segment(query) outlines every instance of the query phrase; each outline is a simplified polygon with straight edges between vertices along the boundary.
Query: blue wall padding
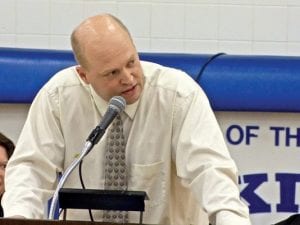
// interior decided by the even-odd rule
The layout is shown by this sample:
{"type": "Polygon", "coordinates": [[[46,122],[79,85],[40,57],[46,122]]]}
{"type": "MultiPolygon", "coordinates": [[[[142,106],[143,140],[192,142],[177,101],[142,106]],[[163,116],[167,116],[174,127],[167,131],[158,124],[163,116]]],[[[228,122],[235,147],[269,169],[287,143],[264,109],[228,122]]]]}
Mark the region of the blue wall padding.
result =
{"type": "Polygon", "coordinates": [[[284,56],[241,56],[223,55],[215,59],[205,70],[200,80],[201,85],[210,98],[212,106],[216,110],[258,111],[291,112],[300,112],[300,57],[284,56]]]}
{"type": "MultiPolygon", "coordinates": [[[[214,55],[202,54],[151,53],[140,53],[141,59],[180,69],[186,72],[199,83],[207,94],[214,110],[227,111],[258,111],[281,112],[300,112],[300,105],[298,100],[300,97],[300,57],[284,56],[266,56],[244,55],[219,55],[211,60],[214,55]],[[199,73],[203,68],[203,74],[199,73]]],[[[49,78],[55,73],[61,69],[75,64],[75,60],[71,51],[63,50],[22,49],[18,48],[0,48],[0,103],[31,103],[34,97],[38,91],[49,78]]]]}
{"type": "Polygon", "coordinates": [[[54,73],[65,67],[76,64],[75,63],[73,56],[69,51],[58,51],[46,50],[26,49],[0,48],[0,98],[0,102],[5,103],[31,103],[34,97],[43,84],[48,81],[50,77],[54,75],[54,73]]]}

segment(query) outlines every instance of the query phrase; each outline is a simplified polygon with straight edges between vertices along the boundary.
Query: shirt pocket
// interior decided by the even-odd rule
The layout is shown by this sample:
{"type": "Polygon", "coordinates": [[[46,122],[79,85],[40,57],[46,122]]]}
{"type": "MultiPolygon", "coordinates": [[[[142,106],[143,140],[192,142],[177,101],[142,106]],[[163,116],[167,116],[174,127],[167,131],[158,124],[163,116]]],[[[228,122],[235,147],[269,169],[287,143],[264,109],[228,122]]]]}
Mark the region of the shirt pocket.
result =
{"type": "Polygon", "coordinates": [[[149,164],[132,164],[130,170],[129,189],[133,191],[145,191],[150,199],[144,202],[150,207],[156,206],[161,204],[165,198],[165,181],[163,169],[163,161],[153,163],[149,164]]]}

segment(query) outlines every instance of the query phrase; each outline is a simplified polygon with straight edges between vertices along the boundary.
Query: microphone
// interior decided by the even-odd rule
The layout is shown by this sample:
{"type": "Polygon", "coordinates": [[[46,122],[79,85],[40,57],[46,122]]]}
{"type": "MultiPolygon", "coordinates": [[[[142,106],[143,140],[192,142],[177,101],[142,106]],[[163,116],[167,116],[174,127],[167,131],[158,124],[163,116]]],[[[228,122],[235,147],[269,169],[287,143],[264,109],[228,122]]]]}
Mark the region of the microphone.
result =
{"type": "Polygon", "coordinates": [[[107,128],[118,114],[122,112],[125,108],[126,107],[126,103],[125,99],[121,96],[115,96],[110,99],[107,111],[105,113],[101,122],[95,128],[88,137],[86,141],[88,141],[92,143],[92,145],[93,145],[97,144],[100,139],[104,134],[107,128]]]}

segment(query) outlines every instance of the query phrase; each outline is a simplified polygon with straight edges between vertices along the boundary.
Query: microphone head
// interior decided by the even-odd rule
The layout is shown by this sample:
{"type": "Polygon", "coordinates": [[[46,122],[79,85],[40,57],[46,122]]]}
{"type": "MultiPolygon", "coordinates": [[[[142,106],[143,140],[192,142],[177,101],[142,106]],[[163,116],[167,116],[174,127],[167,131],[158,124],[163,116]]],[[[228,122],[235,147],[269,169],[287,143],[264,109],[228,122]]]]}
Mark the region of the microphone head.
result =
{"type": "Polygon", "coordinates": [[[119,113],[123,111],[125,109],[126,105],[126,100],[121,96],[115,96],[111,98],[109,102],[109,107],[113,108],[115,110],[119,113]]]}

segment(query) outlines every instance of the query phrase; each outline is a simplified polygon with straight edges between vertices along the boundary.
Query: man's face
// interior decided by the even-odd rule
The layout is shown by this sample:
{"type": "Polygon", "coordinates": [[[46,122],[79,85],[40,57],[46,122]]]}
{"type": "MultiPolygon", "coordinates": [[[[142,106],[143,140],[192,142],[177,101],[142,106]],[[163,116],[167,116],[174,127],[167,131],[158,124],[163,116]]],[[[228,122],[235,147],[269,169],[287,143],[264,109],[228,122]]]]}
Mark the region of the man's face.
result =
{"type": "Polygon", "coordinates": [[[111,40],[106,41],[105,44],[96,43],[89,46],[93,46],[87,49],[85,53],[88,63],[88,68],[77,67],[77,70],[83,80],[87,83],[91,85],[99,96],[108,101],[114,96],[123,96],[128,104],[132,104],[138,100],[144,87],[144,78],[137,51],[130,38],[123,35],[112,36],[111,40]]]}
{"type": "Polygon", "coordinates": [[[0,194],[1,196],[4,192],[4,183],[5,169],[8,159],[7,153],[5,148],[2,146],[0,146],[0,194]]]}

